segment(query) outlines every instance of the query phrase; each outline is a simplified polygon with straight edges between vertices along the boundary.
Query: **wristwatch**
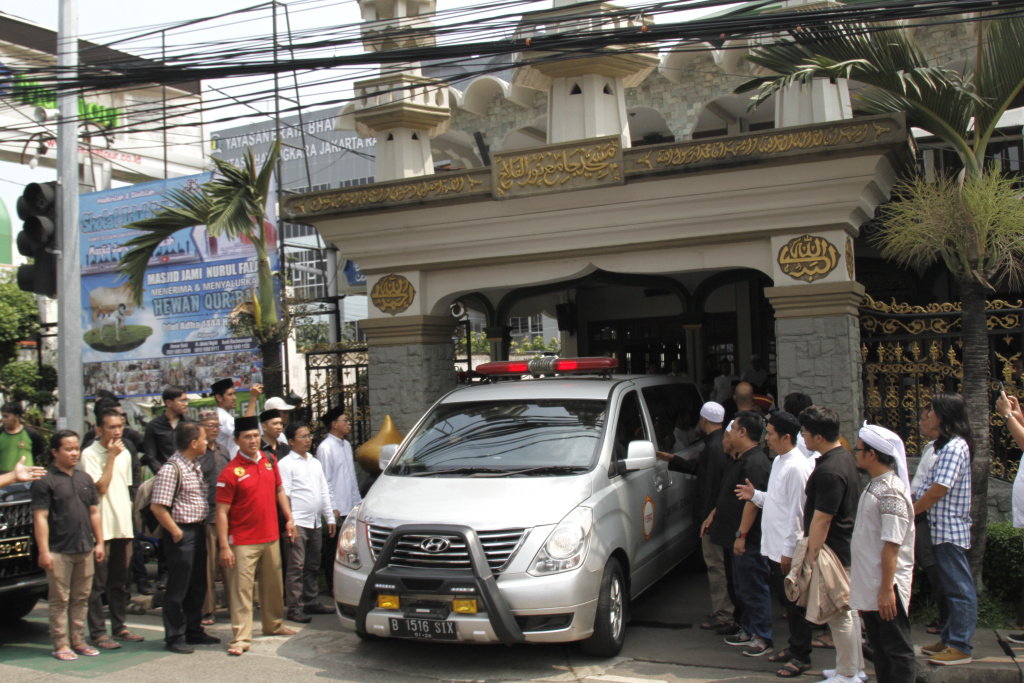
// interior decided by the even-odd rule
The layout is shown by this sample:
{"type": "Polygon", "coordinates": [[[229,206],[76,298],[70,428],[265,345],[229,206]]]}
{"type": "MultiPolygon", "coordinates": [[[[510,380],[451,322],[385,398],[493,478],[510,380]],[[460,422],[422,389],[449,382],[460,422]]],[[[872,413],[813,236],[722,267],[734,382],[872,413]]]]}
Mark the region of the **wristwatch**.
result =
{"type": "Polygon", "coordinates": [[[745,539],[747,535],[747,533],[746,533],[738,531],[735,534],[735,538],[738,539],[745,539]]]}

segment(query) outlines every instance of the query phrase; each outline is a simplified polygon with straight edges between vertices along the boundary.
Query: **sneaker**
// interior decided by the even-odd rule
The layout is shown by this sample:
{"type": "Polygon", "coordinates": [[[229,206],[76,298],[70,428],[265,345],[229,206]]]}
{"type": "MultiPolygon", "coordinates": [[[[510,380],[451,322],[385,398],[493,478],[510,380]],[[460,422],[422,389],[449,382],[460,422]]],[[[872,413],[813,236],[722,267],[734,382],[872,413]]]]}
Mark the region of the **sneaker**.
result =
{"type": "Polygon", "coordinates": [[[773,652],[773,642],[770,640],[755,636],[751,645],[751,646],[743,650],[742,655],[750,657],[756,657],[773,652]]]}
{"type": "MultiPolygon", "coordinates": [[[[859,670],[856,675],[856,678],[863,683],[867,683],[869,677],[864,670],[859,670]]],[[[824,678],[829,679],[836,677],[836,669],[826,669],[822,671],[824,678]]]]}
{"type": "Polygon", "coordinates": [[[946,648],[944,644],[941,640],[929,646],[921,646],[921,652],[923,655],[930,656],[937,654],[941,652],[946,648]]]}
{"type": "Polygon", "coordinates": [[[287,613],[287,619],[294,622],[306,624],[311,622],[311,617],[307,615],[301,610],[289,610],[287,613]]]}
{"type": "Polygon", "coordinates": [[[1024,633],[1010,633],[1006,635],[1006,640],[1012,643],[1019,644],[1024,644],[1024,633]]]}
{"type": "Polygon", "coordinates": [[[302,610],[306,615],[321,614],[335,614],[335,610],[321,603],[318,602],[302,606],[302,610]]]}
{"type": "Polygon", "coordinates": [[[928,659],[929,663],[940,665],[955,665],[970,664],[973,660],[971,655],[964,653],[953,647],[948,647],[928,659]]]}
{"type": "MultiPolygon", "coordinates": [[[[861,679],[857,676],[850,677],[837,674],[838,673],[834,673],[820,683],[860,683],[861,679]]],[[[828,675],[826,671],[823,671],[823,675],[828,675]]],[[[829,670],[834,672],[836,670],[829,670]]]]}
{"type": "Polygon", "coordinates": [[[732,646],[753,646],[755,637],[747,633],[741,628],[738,632],[723,639],[725,643],[732,646]]]}

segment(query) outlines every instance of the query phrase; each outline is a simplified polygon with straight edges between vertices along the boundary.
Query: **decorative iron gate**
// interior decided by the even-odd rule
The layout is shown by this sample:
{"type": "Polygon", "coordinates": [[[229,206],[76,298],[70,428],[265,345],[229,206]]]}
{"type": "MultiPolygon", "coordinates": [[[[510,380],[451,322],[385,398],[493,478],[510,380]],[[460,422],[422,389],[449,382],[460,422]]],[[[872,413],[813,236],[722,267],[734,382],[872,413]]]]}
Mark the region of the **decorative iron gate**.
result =
{"type": "MultiPolygon", "coordinates": [[[[904,440],[908,456],[919,455],[923,444],[918,425],[920,408],[928,404],[935,393],[941,391],[960,391],[963,378],[960,303],[935,303],[924,307],[895,302],[887,304],[866,296],[860,308],[861,347],[863,362],[865,419],[896,431],[904,440]]],[[[1024,400],[1023,376],[1020,370],[1024,340],[1024,301],[1013,303],[998,300],[987,303],[991,373],[989,383],[991,412],[989,423],[992,444],[991,471],[993,476],[1010,480],[1015,476],[1021,453],[1004,427],[1004,419],[993,410],[1002,382],[1007,392],[1024,400]]]]}
{"type": "Polygon", "coordinates": [[[326,436],[327,430],[319,419],[335,406],[343,405],[352,422],[351,443],[360,444],[371,438],[371,429],[368,378],[368,351],[366,347],[339,347],[332,349],[306,352],[307,403],[310,410],[311,428],[317,443],[326,436]]]}

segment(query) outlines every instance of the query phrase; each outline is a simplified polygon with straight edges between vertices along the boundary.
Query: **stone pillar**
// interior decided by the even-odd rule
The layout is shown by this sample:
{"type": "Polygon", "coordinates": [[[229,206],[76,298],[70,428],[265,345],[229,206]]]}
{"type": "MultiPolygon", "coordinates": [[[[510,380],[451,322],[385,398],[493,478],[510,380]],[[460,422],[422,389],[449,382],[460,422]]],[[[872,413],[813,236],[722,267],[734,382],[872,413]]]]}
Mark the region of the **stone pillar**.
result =
{"type": "Polygon", "coordinates": [[[807,393],[815,403],[829,407],[838,413],[841,421],[841,433],[853,444],[863,417],[862,362],[859,332],[858,307],[864,296],[864,286],[857,282],[844,281],[766,288],[765,293],[775,310],[779,404],[791,392],[807,393]]]}
{"type": "Polygon", "coordinates": [[[373,432],[378,431],[385,415],[390,415],[399,431],[407,435],[419,419],[434,402],[456,386],[452,335],[457,321],[453,317],[415,315],[390,318],[371,318],[361,322],[360,328],[366,335],[368,343],[368,378],[373,432]]]}

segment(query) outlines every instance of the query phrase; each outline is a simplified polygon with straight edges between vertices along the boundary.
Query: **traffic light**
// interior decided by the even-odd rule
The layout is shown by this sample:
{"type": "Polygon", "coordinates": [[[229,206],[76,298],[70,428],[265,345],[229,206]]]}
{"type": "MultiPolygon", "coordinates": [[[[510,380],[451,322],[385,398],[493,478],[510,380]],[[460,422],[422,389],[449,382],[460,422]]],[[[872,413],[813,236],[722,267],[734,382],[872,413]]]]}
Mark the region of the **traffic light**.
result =
{"type": "Polygon", "coordinates": [[[57,232],[57,183],[54,181],[45,183],[31,183],[26,186],[21,197],[17,201],[17,214],[23,222],[22,230],[17,236],[17,247],[20,254],[34,259],[34,263],[20,266],[17,273],[17,283],[20,289],[29,292],[54,297],[57,293],[57,257],[52,252],[57,232]]]}

